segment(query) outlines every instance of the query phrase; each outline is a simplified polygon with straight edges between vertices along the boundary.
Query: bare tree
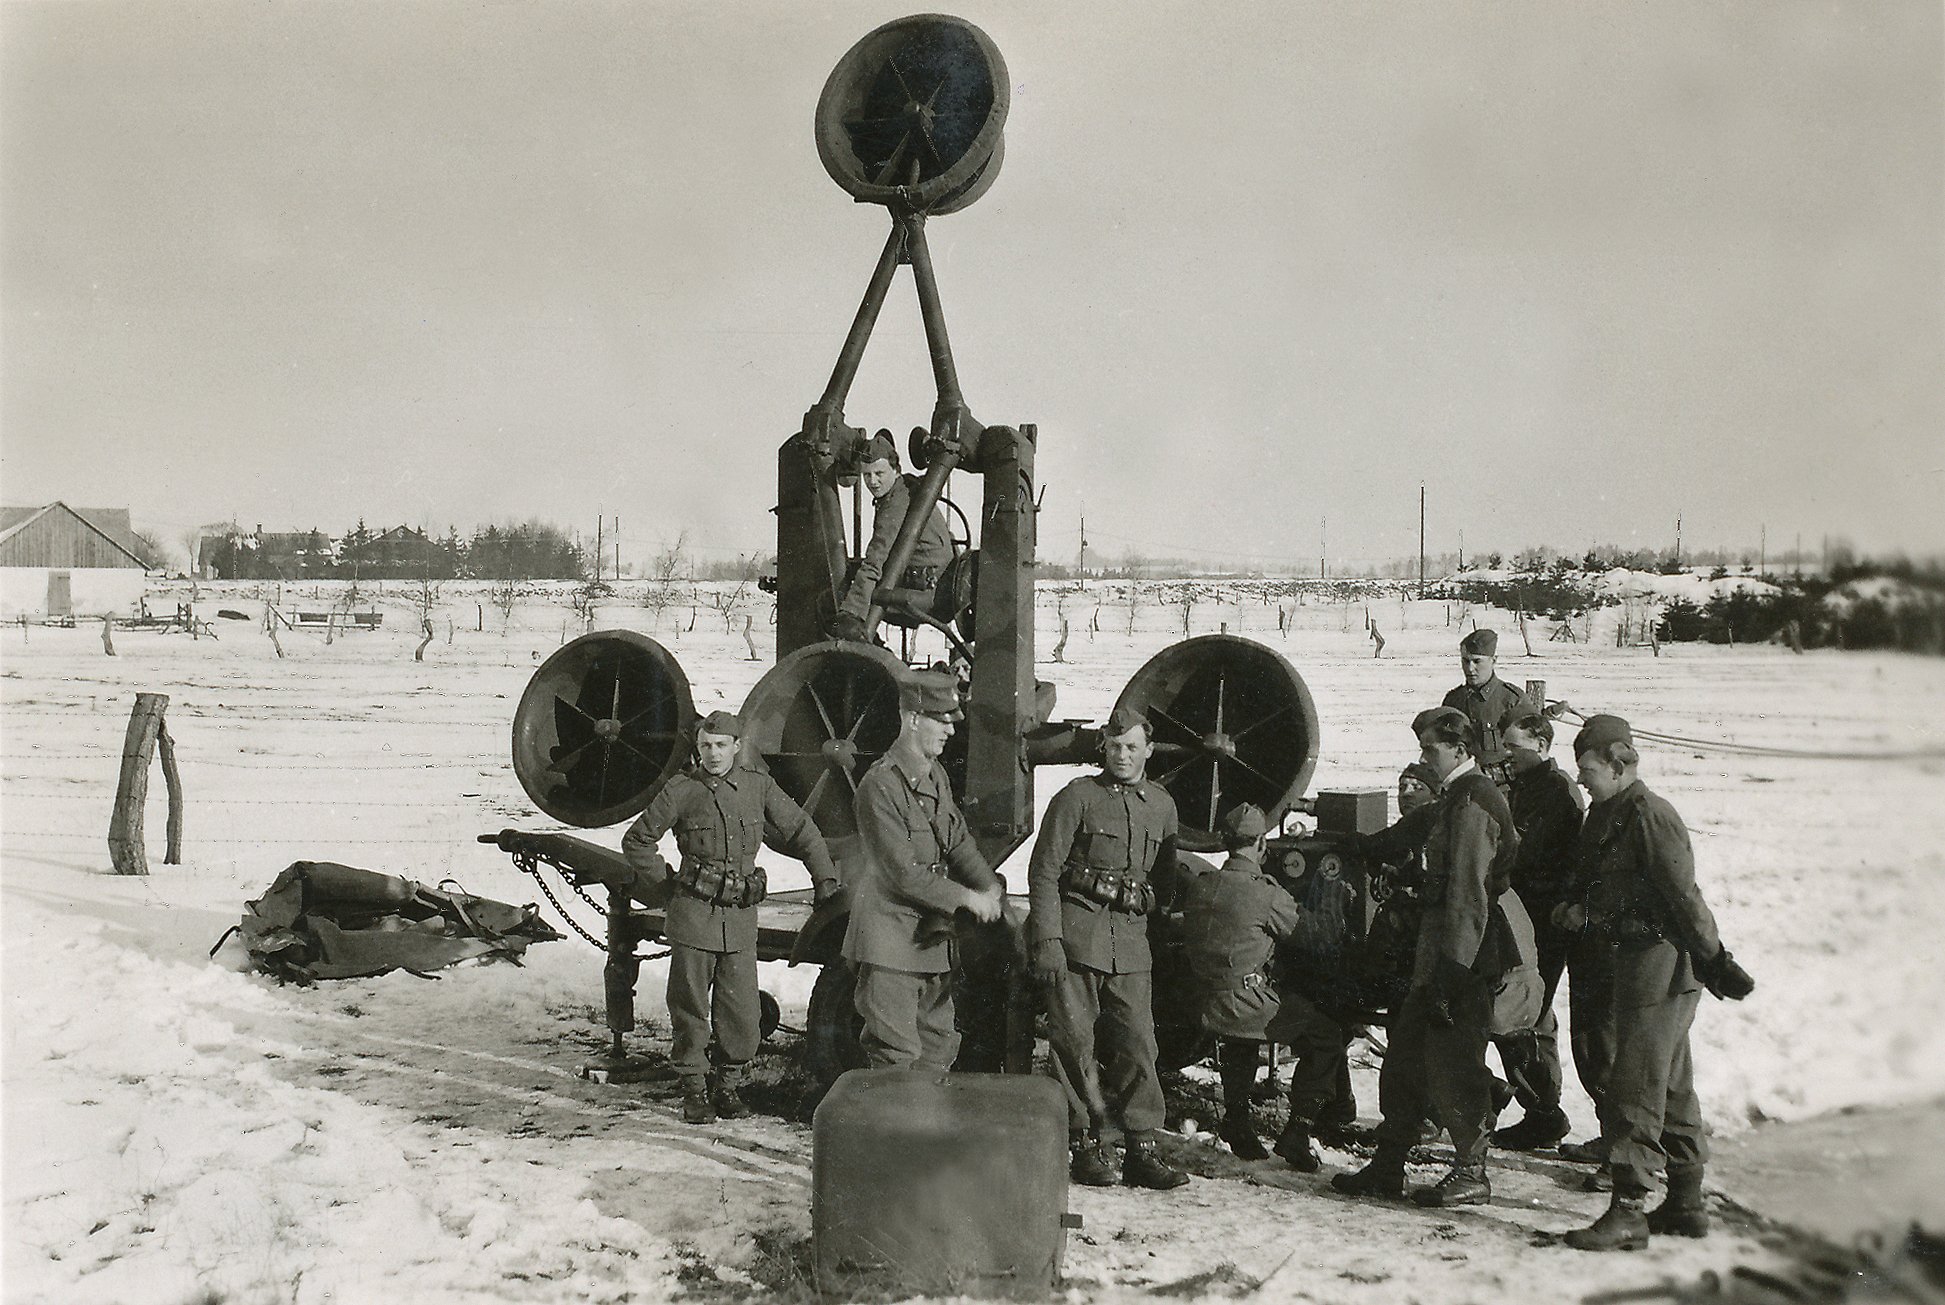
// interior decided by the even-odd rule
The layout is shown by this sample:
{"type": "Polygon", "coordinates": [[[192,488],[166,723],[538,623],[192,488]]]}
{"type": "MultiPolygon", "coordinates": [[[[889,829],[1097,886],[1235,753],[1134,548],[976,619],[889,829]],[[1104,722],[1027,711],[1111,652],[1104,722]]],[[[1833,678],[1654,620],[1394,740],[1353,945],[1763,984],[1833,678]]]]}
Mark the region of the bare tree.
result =
{"type": "Polygon", "coordinates": [[[752,554],[748,558],[738,557],[737,576],[733,588],[715,591],[709,595],[708,603],[724,620],[726,634],[732,630],[734,612],[747,596],[750,587],[757,577],[760,561],[759,554],[752,554]]]}
{"type": "Polygon", "coordinates": [[[583,633],[592,630],[599,603],[603,599],[613,595],[613,589],[602,580],[589,577],[581,580],[570,593],[571,607],[581,622],[583,633]]]}
{"type": "Polygon", "coordinates": [[[502,633],[504,637],[510,626],[511,616],[518,600],[519,592],[518,585],[510,575],[494,581],[489,591],[489,601],[502,613],[502,633]]]}
{"type": "Polygon", "coordinates": [[[425,649],[433,639],[434,635],[431,614],[440,597],[441,584],[429,576],[423,576],[416,584],[411,595],[418,610],[419,621],[423,636],[414,653],[414,661],[422,661],[425,649]]]}
{"type": "Polygon", "coordinates": [[[679,604],[681,596],[678,580],[687,568],[689,560],[686,554],[686,530],[665,548],[654,555],[650,562],[642,599],[643,605],[655,613],[655,623],[657,627],[670,608],[679,604]]]}

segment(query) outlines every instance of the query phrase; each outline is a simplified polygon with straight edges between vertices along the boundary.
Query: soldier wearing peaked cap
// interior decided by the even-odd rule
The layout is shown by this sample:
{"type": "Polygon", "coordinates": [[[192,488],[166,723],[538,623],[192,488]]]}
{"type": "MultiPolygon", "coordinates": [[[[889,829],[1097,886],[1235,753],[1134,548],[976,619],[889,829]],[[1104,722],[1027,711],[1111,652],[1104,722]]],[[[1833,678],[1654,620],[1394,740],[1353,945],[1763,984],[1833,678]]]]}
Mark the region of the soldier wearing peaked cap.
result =
{"type": "MultiPolygon", "coordinates": [[[[835,637],[861,640],[869,636],[863,623],[879,585],[884,581],[883,569],[911,507],[919,478],[899,474],[899,454],[888,430],[878,430],[862,447],[856,457],[860,479],[873,501],[872,535],[842,597],[829,631],[835,637]]],[[[907,566],[897,581],[898,588],[931,590],[953,555],[952,540],[943,511],[935,506],[927,517],[907,566]]]]}
{"type": "Polygon", "coordinates": [[[1618,716],[1598,715],[1587,720],[1574,741],[1579,781],[1592,800],[1575,850],[1580,902],[1561,906],[1556,919],[1597,939],[1609,956],[1614,1058],[1599,1106],[1602,1140],[1614,1183],[1610,1207],[1591,1227],[1567,1233],[1567,1244],[1585,1250],[1631,1249],[1646,1244],[1651,1232],[1703,1237],[1710,1226],[1701,1191],[1708,1132],[1694,1087],[1689,1034],[1702,988],[1721,998],[1740,1000],[1753,990],[1753,981],[1722,944],[1715,920],[1695,880],[1693,856],[1686,827],[1669,802],[1648,790],[1638,777],[1639,758],[1628,722],[1618,716]],[[1666,1196],[1656,1211],[1645,1212],[1645,1199],[1656,1173],[1666,1169],[1666,1196]]]}
{"type": "Polygon", "coordinates": [[[959,1048],[951,988],[953,915],[963,909],[983,923],[1000,917],[1005,886],[979,853],[938,760],[963,713],[953,677],[940,672],[919,672],[900,681],[900,734],[890,749],[864,773],[853,803],[865,862],[855,884],[842,955],[858,969],[854,1002],[864,1026],[862,1041],[868,1063],[875,1068],[900,1067],[947,1070],[959,1048]]]}
{"type": "Polygon", "coordinates": [[[766,774],[738,762],[743,725],[736,715],[718,710],[697,725],[694,763],[670,779],[624,836],[621,850],[639,885],[673,881],[664,932],[671,949],[667,995],[673,1038],[671,1061],[682,1081],[684,1119],[696,1124],[747,1113],[736,1089],[759,1040],[759,1007],[756,970],[756,906],[767,892],[766,874],[753,860],[765,841],[805,862],[821,899],[837,889],[838,875],[819,831],[802,809],[766,774]],[[674,829],[680,865],[672,869],[659,851],[660,839],[674,829]]]}
{"type": "Polygon", "coordinates": [[[1188,1177],[1162,1160],[1154,1145],[1154,1133],[1164,1123],[1164,1103],[1156,1065],[1158,1052],[1151,1007],[1152,967],[1146,916],[1174,884],[1178,819],[1174,801],[1162,787],[1144,778],[1153,748],[1150,723],[1139,713],[1117,707],[1103,730],[1101,772],[1069,782],[1051,801],[1029,860],[1030,914],[1028,931],[1034,972],[1049,991],[1049,1036],[1056,1072],[1069,1097],[1072,1178],[1086,1185],[1110,1185],[1116,1177],[1105,1149],[1108,1133],[1119,1130],[1127,1142],[1121,1178],[1132,1185],[1161,1189],[1182,1185],[1188,1177]]]}
{"type": "Polygon", "coordinates": [[[1441,705],[1464,712],[1471,726],[1470,753],[1481,769],[1504,791],[1512,781],[1502,734],[1516,717],[1539,709],[1541,704],[1531,703],[1496,675],[1497,632],[1489,629],[1475,629],[1460,641],[1460,657],[1463,681],[1446,694],[1441,705]]]}
{"type": "Polygon", "coordinates": [[[1201,875],[1185,886],[1181,903],[1188,967],[1195,990],[1195,1007],[1201,1028],[1219,1038],[1217,1058],[1224,1096],[1224,1117],[1220,1136],[1240,1159],[1266,1159],[1268,1154],[1250,1121],[1250,1098],[1257,1072],[1261,1046],[1279,1012],[1280,1001],[1270,979],[1276,945],[1296,931],[1300,909],[1287,891],[1263,871],[1269,827],[1264,811],[1246,802],[1228,812],[1219,823],[1228,857],[1218,873],[1201,875]]]}

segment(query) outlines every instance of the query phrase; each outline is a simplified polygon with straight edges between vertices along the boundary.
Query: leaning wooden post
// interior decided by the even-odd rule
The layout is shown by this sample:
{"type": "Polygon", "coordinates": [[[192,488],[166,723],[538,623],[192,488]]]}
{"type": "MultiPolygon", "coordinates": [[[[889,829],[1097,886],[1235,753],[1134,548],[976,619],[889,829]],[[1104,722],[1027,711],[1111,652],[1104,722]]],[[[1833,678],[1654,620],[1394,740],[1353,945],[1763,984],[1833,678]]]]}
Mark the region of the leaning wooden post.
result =
{"type": "Polygon", "coordinates": [[[170,865],[180,864],[184,803],[180,775],[177,767],[173,740],[164,720],[157,714],[157,745],[168,798],[168,811],[166,827],[166,843],[164,863],[170,865]]]}
{"type": "Polygon", "coordinates": [[[117,875],[147,875],[148,869],[143,838],[143,818],[148,786],[148,771],[169,697],[162,694],[138,693],[125,738],[119,780],[108,839],[112,864],[117,875]]]}
{"type": "Polygon", "coordinates": [[[116,654],[112,639],[113,615],[103,615],[102,639],[105,655],[115,656],[116,654]]]}

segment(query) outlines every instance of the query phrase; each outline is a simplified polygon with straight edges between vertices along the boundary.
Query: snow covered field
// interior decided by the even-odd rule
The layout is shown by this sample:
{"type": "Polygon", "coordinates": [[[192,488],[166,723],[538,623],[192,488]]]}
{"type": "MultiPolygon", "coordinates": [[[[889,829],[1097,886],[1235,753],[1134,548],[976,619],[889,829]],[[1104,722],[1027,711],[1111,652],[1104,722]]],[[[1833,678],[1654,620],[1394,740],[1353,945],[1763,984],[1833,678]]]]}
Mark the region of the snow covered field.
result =
{"type": "MultiPolygon", "coordinates": [[[[282,659],[255,622],[217,619],[221,606],[261,616],[254,586],[202,586],[196,604],[221,641],[121,630],[109,659],[96,629],[0,628],[0,908],[4,908],[5,1299],[70,1302],[405,1302],[735,1299],[789,1288],[808,1229],[808,1128],[772,1113],[700,1130],[678,1123],[664,1088],[591,1086],[574,1072],[601,1040],[599,953],[576,938],[531,948],[527,963],[285,989],[209,961],[208,948],[290,860],[333,859],[520,903],[539,898],[533,882],[472,836],[510,824],[544,830],[507,762],[510,713],[534,666],[579,626],[560,593],[524,596],[504,623],[481,587],[446,586],[422,663],[415,609],[394,591],[380,632],[282,634],[282,659]],[[184,865],[161,865],[162,785],[152,785],[149,878],[110,876],[105,839],[122,738],[136,691],[166,692],[188,800],[184,865]]],[[[1760,984],[1746,1004],[1705,1003],[1696,1030],[1697,1079],[1729,1155],[1796,1121],[1847,1108],[1929,1102],[1945,1094],[1945,760],[1862,761],[1651,747],[1642,769],[1695,830],[1700,877],[1729,943],[1760,984]]],[[[1531,1245],[1533,1234],[1578,1226],[1600,1208],[1567,1167],[1533,1160],[1497,1173],[1495,1205],[1454,1215],[1346,1202],[1274,1162],[1251,1166],[1187,1138],[1175,1150],[1203,1176],[1175,1195],[1077,1189],[1066,1270],[1082,1296],[1235,1294],[1261,1281],[1264,1298],[1358,1301],[1576,1298],[1770,1254],[1744,1230],[1617,1259],[1531,1245]]],[[[1679,645],[1649,650],[1540,641],[1527,660],[1506,614],[1473,613],[1501,630],[1505,679],[1545,678],[1549,695],[1671,735],[1819,753],[1907,752],[1945,747],[1945,660],[1679,645]]],[[[1324,727],[1315,788],[1388,787],[1413,747],[1405,721],[1456,681],[1457,607],[1383,599],[1368,608],[1388,642],[1374,661],[1361,606],[1280,602],[1240,584],[1188,610],[1196,634],[1227,627],[1283,650],[1310,684],[1324,727]]],[[[1183,611],[1154,586],[1130,610],[1125,591],[1040,596],[1040,675],[1059,686],[1058,716],[1101,719],[1134,669],[1182,633],[1183,611]],[[1050,663],[1062,612],[1070,625],[1064,663],[1050,663]]],[[[760,662],[714,611],[604,603],[595,623],[654,630],[688,670],[699,711],[735,706],[768,665],[768,598],[753,594],[760,662]]],[[[1803,1218],[1788,1173],[1724,1162],[1710,1178],[1745,1206],[1803,1218]]],[[[800,1023],[812,975],[766,966],[789,1025],[800,1023]]],[[[661,969],[643,968],[641,1015],[661,1017],[661,969]]],[[[1863,1136],[1856,1149],[1896,1156],[1899,1139],[1863,1136]]],[[[1594,1129],[1590,1106],[1572,1095],[1577,1137],[1594,1129]]],[[[1368,1064],[1359,1073],[1366,1116],[1377,1102],[1368,1064]]],[[[1043,803],[1067,776],[1040,772],[1043,803]]],[[[165,613],[187,592],[150,596],[165,613]]]]}

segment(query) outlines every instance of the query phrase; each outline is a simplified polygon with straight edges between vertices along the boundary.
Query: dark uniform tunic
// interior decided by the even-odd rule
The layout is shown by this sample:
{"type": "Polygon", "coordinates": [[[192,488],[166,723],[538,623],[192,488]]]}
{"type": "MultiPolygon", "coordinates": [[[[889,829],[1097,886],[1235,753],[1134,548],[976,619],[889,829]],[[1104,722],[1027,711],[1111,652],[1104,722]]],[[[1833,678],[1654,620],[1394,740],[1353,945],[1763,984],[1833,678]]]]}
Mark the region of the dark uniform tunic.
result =
{"type": "Polygon", "coordinates": [[[760,874],[753,861],[764,842],[803,861],[817,884],[835,883],[838,877],[818,829],[800,807],[768,775],[737,763],[720,777],[693,766],[671,778],[623,837],[622,852],[640,882],[658,885],[673,876],[676,883],[667,905],[664,936],[671,946],[668,999],[673,1038],[671,1064],[684,1077],[704,1077],[712,1060],[728,1071],[747,1063],[758,1043],[755,906],[726,904],[739,880],[760,874]],[[673,873],[656,845],[671,828],[675,831],[681,868],[673,873]],[[717,891],[717,883],[730,885],[730,892],[717,891]],[[711,1047],[712,1012],[716,1043],[711,1047]]]}
{"type": "Polygon", "coordinates": [[[1178,818],[1174,801],[1162,787],[1145,781],[1123,784],[1102,773],[1072,781],[1055,796],[1038,831],[1029,866],[1029,941],[1062,940],[1068,963],[1050,997],[1049,1036],[1056,1072],[1068,1094],[1071,1128],[1144,1133],[1162,1126],[1165,1107],[1156,1068],[1157,1047],[1152,1014],[1152,964],[1145,913],[1098,900],[1103,884],[1127,885],[1125,901],[1138,906],[1173,886],[1178,818]]]}
{"type": "Polygon", "coordinates": [[[1611,958],[1614,1060],[1599,1112],[1617,1194],[1642,1195],[1657,1171],[1698,1173],[1707,1160],[1706,1128],[1693,1084],[1689,1031],[1703,985],[1694,972],[1694,959],[1712,960],[1722,948],[1715,921],[1696,884],[1690,839],[1682,820],[1669,803],[1637,781],[1612,798],[1590,806],[1578,846],[1591,940],[1611,958]]]}
{"type": "Polygon", "coordinates": [[[842,954],[859,968],[855,1004],[865,1026],[862,1042],[871,1067],[950,1068],[958,1046],[950,988],[952,914],[962,899],[951,880],[981,891],[1000,882],[980,853],[952,796],[945,771],[934,761],[922,775],[912,776],[890,754],[873,763],[861,781],[853,806],[863,847],[863,868],[855,883],[842,954]]]}
{"type": "MultiPolygon", "coordinates": [[[[1555,908],[1572,897],[1574,851],[1582,823],[1584,806],[1578,785],[1549,757],[1524,771],[1515,771],[1508,796],[1513,822],[1520,841],[1512,872],[1512,886],[1530,918],[1536,942],[1538,972],[1543,985],[1542,1012],[1530,1035],[1516,1035],[1496,1042],[1519,1103],[1527,1112],[1558,1113],[1563,1076],[1557,1046],[1557,1021],[1551,1008],[1575,937],[1551,921],[1555,908]]],[[[1581,1079],[1595,1098],[1588,1065],[1577,1058],[1581,1079]]]]}
{"type": "Polygon", "coordinates": [[[1191,880],[1180,901],[1189,971],[1196,990],[1194,1006],[1200,1026],[1216,1036],[1264,1041],[1281,1005],[1269,978],[1277,944],[1295,932],[1300,914],[1296,901],[1245,852],[1232,852],[1220,871],[1191,880]]]}
{"type": "Polygon", "coordinates": [[[1508,755],[1502,736],[1518,717],[1536,708],[1522,694],[1494,675],[1482,686],[1475,688],[1462,683],[1445,694],[1442,705],[1463,711],[1472,723],[1471,755],[1494,782],[1504,787],[1508,755]]]}
{"type": "Polygon", "coordinates": [[[1423,903],[1410,989],[1392,1021],[1390,1042],[1380,1075],[1380,1143],[1403,1152],[1417,1140],[1421,1121],[1428,1114],[1451,1133],[1459,1166],[1481,1163],[1494,1114],[1484,1053],[1493,1024],[1495,992],[1505,974],[1531,962],[1510,916],[1524,914],[1508,885],[1519,841],[1507,803],[1492,782],[1470,765],[1445,780],[1427,847],[1423,903]]]}
{"type": "MultiPolygon", "coordinates": [[[[862,621],[883,578],[883,569],[897,536],[907,516],[918,481],[916,477],[895,476],[884,496],[875,500],[872,533],[839,610],[862,621]]],[[[943,512],[935,506],[924,524],[898,587],[930,589],[953,556],[953,544],[943,512]]]]}

